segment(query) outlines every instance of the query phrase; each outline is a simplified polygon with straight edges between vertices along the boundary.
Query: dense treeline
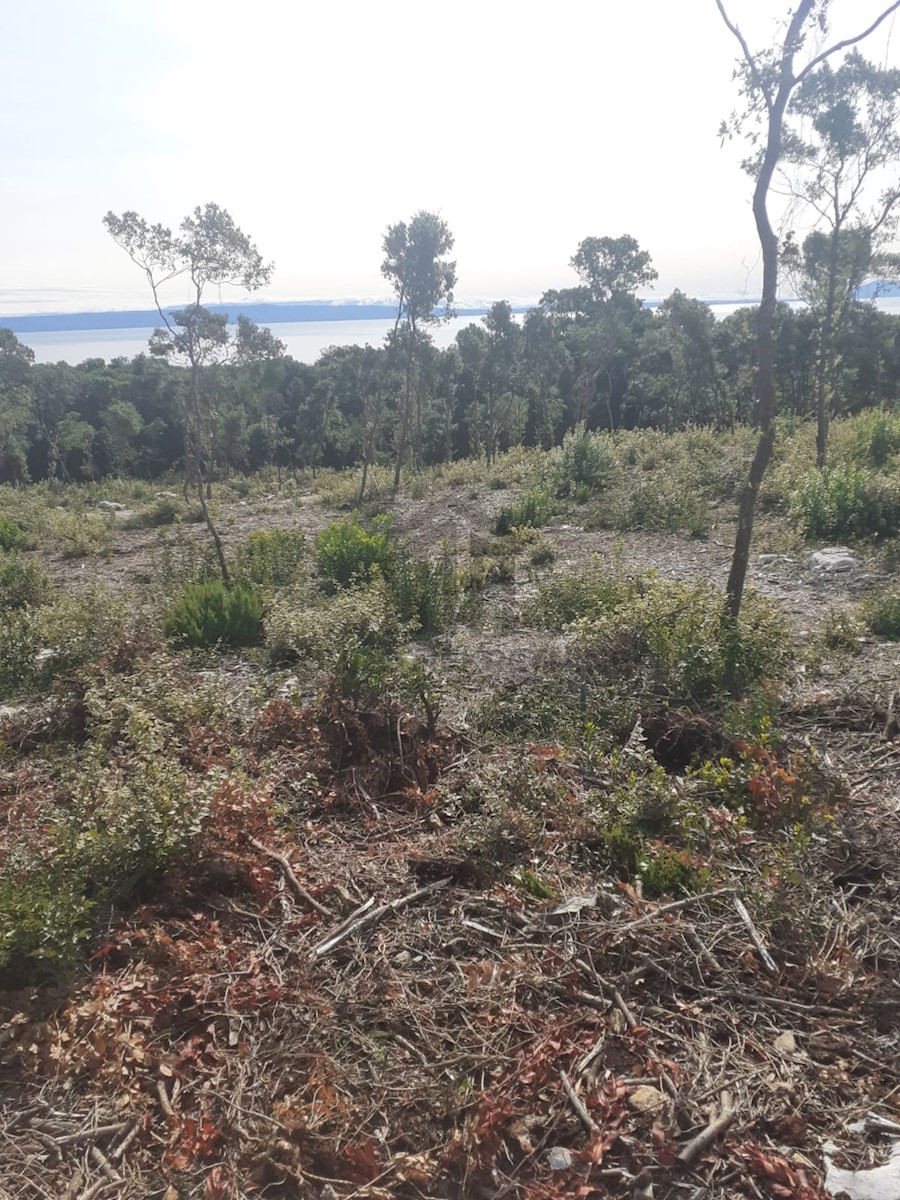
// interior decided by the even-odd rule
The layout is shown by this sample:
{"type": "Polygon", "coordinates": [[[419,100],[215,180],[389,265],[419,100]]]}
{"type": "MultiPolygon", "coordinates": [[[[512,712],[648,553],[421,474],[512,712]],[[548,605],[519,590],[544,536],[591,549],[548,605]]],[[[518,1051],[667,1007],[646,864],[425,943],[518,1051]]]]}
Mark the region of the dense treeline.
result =
{"type": "MultiPolygon", "coordinates": [[[[754,309],[744,308],[718,321],[706,304],[676,291],[653,310],[642,306],[635,291],[654,277],[648,256],[630,239],[587,239],[621,249],[618,259],[605,253],[606,274],[600,278],[584,263],[582,286],[546,294],[521,320],[500,300],[481,322],[460,329],[451,347],[438,350],[426,330],[418,330],[412,380],[401,328],[380,347],[332,347],[310,366],[283,355],[277,339],[246,328],[233,361],[205,368],[207,476],[249,471],[271,464],[285,470],[396,460],[400,437],[407,439],[407,460],[418,466],[470,456],[491,457],[515,444],[551,446],[580,421],[591,430],[648,427],[671,431],[693,423],[721,428],[753,420],[754,309]]],[[[31,352],[9,331],[0,329],[0,483],[47,479],[82,480],[125,472],[153,479],[182,467],[185,452],[182,419],[190,372],[152,355],[79,363],[33,364],[31,352]]],[[[833,416],[896,402],[900,388],[900,320],[865,302],[854,302],[839,334],[837,378],[831,393],[833,416]]],[[[805,417],[816,413],[817,320],[811,310],[781,305],[776,319],[780,409],[805,417]]]]}

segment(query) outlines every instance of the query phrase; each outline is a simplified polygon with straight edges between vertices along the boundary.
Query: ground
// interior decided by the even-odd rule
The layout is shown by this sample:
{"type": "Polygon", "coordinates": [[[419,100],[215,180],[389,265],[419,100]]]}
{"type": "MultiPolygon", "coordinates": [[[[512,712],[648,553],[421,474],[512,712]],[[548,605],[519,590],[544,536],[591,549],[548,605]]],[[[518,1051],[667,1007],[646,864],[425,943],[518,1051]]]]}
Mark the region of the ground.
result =
{"type": "MultiPolygon", "coordinates": [[[[484,619],[441,635],[427,653],[447,692],[438,728],[395,707],[361,713],[332,696],[309,704],[258,691],[263,666],[234,656],[184,668],[183,689],[219,682],[251,719],[190,728],[180,752],[191,779],[215,781],[212,817],[190,867],[108,921],[90,944],[89,963],[51,987],[38,980],[4,993],[0,1030],[3,1100],[0,1195],[228,1200],[254,1196],[355,1200],[401,1197],[775,1197],[822,1200],[826,1143],[841,1165],[863,1169],[885,1159],[890,1121],[900,1121],[900,1000],[895,908],[900,895],[900,746],[889,710],[898,683],[896,645],[866,638],[853,655],[812,654],[829,610],[850,610],[880,578],[877,555],[849,574],[822,575],[777,515],[762,517],[755,549],[779,551],[775,564],[753,566],[749,582],[786,612],[801,668],[781,697],[780,730],[787,749],[813,752],[840,821],[840,837],[814,832],[804,860],[819,878],[794,877],[786,856],[791,830],[729,832],[725,810],[708,810],[724,827],[703,888],[673,901],[599,871],[587,810],[615,782],[611,768],[557,745],[507,744],[479,733],[474,713],[493,688],[532,681],[536,663],[560,638],[516,623],[540,576],[519,563],[514,582],[490,588],[484,619]],[[763,859],[773,884],[767,901],[757,885],[763,859]]],[[[577,505],[542,530],[561,572],[599,557],[674,580],[725,580],[734,528],[724,513],[705,538],[585,528],[577,505]]],[[[511,492],[455,489],[389,503],[394,530],[423,555],[449,540],[464,558],[511,492]]],[[[51,578],[73,590],[100,581],[124,596],[137,595],[153,575],[158,534],[121,529],[108,556],[76,562],[42,555],[51,578]]],[[[254,529],[298,528],[311,537],[337,516],[312,489],[222,504],[217,517],[229,551],[254,529]]],[[[58,786],[52,754],[35,753],[46,711],[26,710],[10,725],[3,797],[8,839],[36,776],[48,790],[58,786]]],[[[774,784],[790,771],[787,756],[764,764],[774,784]]],[[[644,763],[640,738],[621,749],[644,763]]],[[[202,526],[184,527],[202,545],[202,526]]]]}

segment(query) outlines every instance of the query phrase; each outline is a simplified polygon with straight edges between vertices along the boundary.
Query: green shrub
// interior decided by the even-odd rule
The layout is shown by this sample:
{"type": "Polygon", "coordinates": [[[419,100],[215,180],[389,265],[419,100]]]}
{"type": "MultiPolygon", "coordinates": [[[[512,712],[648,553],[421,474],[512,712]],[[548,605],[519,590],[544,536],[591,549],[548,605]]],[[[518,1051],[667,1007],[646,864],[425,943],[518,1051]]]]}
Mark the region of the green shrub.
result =
{"type": "Polygon", "coordinates": [[[542,540],[535,545],[532,549],[529,556],[529,562],[533,567],[538,568],[551,565],[556,559],[556,550],[550,542],[542,540]]]}
{"type": "Polygon", "coordinates": [[[645,589],[645,579],[623,569],[617,560],[608,565],[598,556],[593,556],[585,568],[561,573],[540,584],[536,595],[526,609],[525,620],[538,627],[559,632],[571,625],[575,620],[620,608],[639,601],[645,589]]]}
{"type": "Polygon", "coordinates": [[[163,527],[171,524],[183,517],[183,507],[177,499],[170,497],[159,497],[152,504],[136,511],[121,524],[123,528],[129,530],[149,529],[163,527]]]}
{"type": "Polygon", "coordinates": [[[425,634],[432,634],[448,630],[455,621],[459,607],[460,583],[452,553],[446,547],[437,561],[415,559],[405,547],[395,554],[389,580],[389,588],[400,620],[425,634]]]}
{"type": "Polygon", "coordinates": [[[566,433],[561,446],[553,454],[551,460],[551,473],[555,494],[561,497],[569,496],[581,503],[610,486],[618,474],[618,463],[614,445],[609,435],[602,433],[589,433],[583,424],[573,430],[566,433]]]}
{"type": "Polygon", "coordinates": [[[880,468],[888,464],[892,457],[900,451],[900,414],[890,413],[884,410],[877,410],[859,414],[852,421],[853,444],[852,448],[854,460],[864,465],[869,465],[880,468]]]}
{"type": "Polygon", "coordinates": [[[858,618],[844,610],[830,609],[826,612],[819,640],[826,650],[850,653],[857,653],[860,649],[859,639],[862,631],[858,618]]]}
{"type": "Polygon", "coordinates": [[[871,632],[890,641],[900,641],[900,590],[894,590],[869,596],[863,603],[862,609],[864,618],[871,632]]]}
{"type": "Polygon", "coordinates": [[[172,532],[160,528],[157,538],[157,544],[152,553],[152,578],[162,590],[171,594],[189,585],[217,579],[219,571],[214,549],[207,539],[192,538],[179,523],[172,532]]]}
{"type": "Polygon", "coordinates": [[[25,535],[20,526],[10,518],[0,515],[0,552],[6,552],[19,549],[25,544],[25,535]]]}
{"type": "Polygon", "coordinates": [[[21,608],[41,603],[48,598],[50,587],[49,581],[36,560],[24,558],[16,552],[0,553],[0,610],[21,608]]]}
{"type": "Polygon", "coordinates": [[[502,508],[495,522],[494,531],[499,536],[507,535],[517,528],[526,527],[538,528],[547,524],[554,514],[554,503],[548,492],[540,490],[533,490],[526,493],[516,501],[502,508]]]}
{"type": "Polygon", "coordinates": [[[70,559],[106,554],[110,551],[115,540],[117,530],[114,518],[107,518],[102,513],[96,512],[59,510],[55,514],[51,531],[51,537],[63,558],[70,559]]]}
{"type": "Polygon", "coordinates": [[[237,551],[234,576],[241,582],[250,586],[268,588],[280,588],[294,585],[305,571],[308,557],[308,546],[303,531],[274,529],[270,531],[257,531],[250,533],[237,551]]]}
{"type": "Polygon", "coordinates": [[[339,588],[346,588],[357,582],[371,579],[376,569],[385,575],[389,574],[393,553],[390,537],[390,516],[375,517],[367,528],[360,524],[355,512],[350,517],[334,522],[316,536],[316,564],[322,590],[332,593],[339,588]]]}
{"type": "Polygon", "coordinates": [[[29,690],[36,676],[35,658],[37,647],[33,620],[26,611],[13,609],[0,610],[0,702],[13,699],[29,690]]]}
{"type": "Polygon", "coordinates": [[[220,580],[188,585],[166,612],[163,623],[164,636],[174,645],[180,647],[209,647],[218,645],[238,647],[255,645],[260,639],[262,607],[260,595],[241,583],[227,589],[220,580]]]}
{"type": "Polygon", "coordinates": [[[900,483],[881,476],[868,468],[842,463],[826,469],[810,471],[799,480],[789,499],[789,513],[808,538],[848,539],[896,536],[900,528],[900,483]]]}
{"type": "Polygon", "coordinates": [[[596,523],[602,526],[655,532],[686,533],[693,537],[704,537],[709,525],[707,501],[693,481],[658,471],[643,479],[618,502],[598,511],[596,523]]]}
{"type": "Polygon", "coordinates": [[[266,645],[272,658],[278,662],[291,661],[321,670],[329,675],[340,692],[355,703],[372,701],[388,694],[402,669],[398,651],[408,631],[400,621],[387,582],[377,577],[368,585],[342,590],[324,604],[283,592],[273,600],[265,622],[266,645]]]}

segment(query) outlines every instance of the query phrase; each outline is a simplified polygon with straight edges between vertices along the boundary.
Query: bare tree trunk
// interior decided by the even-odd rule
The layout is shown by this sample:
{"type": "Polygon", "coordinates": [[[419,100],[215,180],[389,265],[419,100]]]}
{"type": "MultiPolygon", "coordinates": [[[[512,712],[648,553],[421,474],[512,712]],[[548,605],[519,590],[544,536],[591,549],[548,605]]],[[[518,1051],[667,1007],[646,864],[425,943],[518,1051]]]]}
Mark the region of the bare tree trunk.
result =
{"type": "Polygon", "coordinates": [[[817,467],[821,470],[826,465],[829,418],[831,362],[837,279],[839,244],[839,228],[837,223],[832,230],[830,246],[828,288],[820,335],[816,376],[817,447],[817,467]]]}
{"type": "Polygon", "coordinates": [[[800,33],[814,5],[814,0],[800,0],[787,31],[777,77],[777,89],[770,93],[766,147],[753,195],[753,211],[763,259],[763,290],[757,317],[755,386],[757,402],[757,422],[760,434],[747,481],[740,500],[736,538],[726,590],[729,613],[735,621],[739,617],[746,580],[759,489],[774,452],[777,391],[775,371],[775,346],[773,330],[777,299],[778,267],[778,240],[770,221],[767,206],[769,188],[781,154],[784,113],[796,82],[793,72],[793,61],[800,33]]]}
{"type": "Polygon", "coordinates": [[[208,507],[201,460],[202,416],[199,395],[200,384],[198,364],[193,363],[191,374],[190,401],[192,410],[191,414],[194,427],[193,433],[192,462],[195,487],[202,515],[213,543],[223,583],[226,587],[231,587],[231,580],[221,540],[210,515],[208,507]]]}

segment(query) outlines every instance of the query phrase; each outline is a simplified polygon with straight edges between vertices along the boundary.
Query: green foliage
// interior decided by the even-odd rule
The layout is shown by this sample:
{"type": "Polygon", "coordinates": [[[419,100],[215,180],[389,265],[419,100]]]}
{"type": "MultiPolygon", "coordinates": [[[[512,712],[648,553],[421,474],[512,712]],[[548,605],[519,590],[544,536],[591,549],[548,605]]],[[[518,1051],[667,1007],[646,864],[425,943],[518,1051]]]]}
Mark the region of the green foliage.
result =
{"type": "Polygon", "coordinates": [[[35,657],[37,649],[34,624],[28,613],[21,610],[8,609],[0,611],[0,701],[13,699],[28,690],[35,676],[35,657]]]}
{"type": "Polygon", "coordinates": [[[165,637],[176,647],[207,647],[218,646],[243,647],[257,644],[261,635],[262,602],[258,593],[240,583],[227,589],[221,581],[211,581],[188,585],[164,615],[163,630],[165,637]]]}
{"type": "Polygon", "coordinates": [[[827,650],[846,653],[859,653],[860,647],[861,623],[855,615],[846,611],[831,608],[826,612],[820,636],[821,645],[827,650]]]}
{"type": "Polygon", "coordinates": [[[416,660],[402,655],[401,647],[411,630],[400,621],[390,588],[384,579],[376,577],[370,584],[342,590],[323,604],[317,595],[280,593],[272,601],[265,623],[266,645],[271,657],[277,662],[295,662],[298,667],[322,671],[344,698],[357,705],[369,705],[393,696],[413,701],[432,691],[425,671],[416,660]]]}
{"type": "Polygon", "coordinates": [[[885,478],[871,469],[845,462],[819,471],[813,469],[800,479],[789,498],[789,512],[807,538],[853,539],[872,537],[894,537],[900,530],[900,481],[885,478]]]}
{"type": "Polygon", "coordinates": [[[531,490],[516,501],[502,508],[495,522],[494,531],[498,536],[509,535],[513,530],[525,527],[539,528],[546,525],[553,516],[555,507],[553,500],[548,492],[541,490],[531,490]]]}
{"type": "Polygon", "coordinates": [[[62,557],[66,559],[84,558],[93,555],[105,555],[111,550],[116,538],[116,519],[107,517],[100,512],[56,510],[51,528],[51,537],[62,557]]]}
{"type": "Polygon", "coordinates": [[[16,522],[0,514],[0,552],[7,552],[19,549],[25,545],[25,533],[16,522]]]}
{"type": "Polygon", "coordinates": [[[389,580],[389,587],[400,621],[427,635],[442,632],[452,627],[458,613],[461,588],[453,554],[447,547],[436,561],[416,559],[404,548],[395,554],[389,580]]]}
{"type": "Polygon", "coordinates": [[[42,603],[48,598],[50,587],[49,581],[36,560],[25,558],[16,552],[0,553],[0,611],[21,608],[42,603]]]}
{"type": "Polygon", "coordinates": [[[532,567],[539,568],[551,565],[557,559],[556,550],[550,542],[543,540],[535,544],[529,555],[529,561],[532,567]]]}
{"type": "Polygon", "coordinates": [[[340,588],[346,588],[359,581],[371,579],[376,570],[385,575],[389,574],[393,556],[393,549],[390,539],[390,516],[377,517],[366,527],[361,525],[355,512],[351,517],[334,522],[316,536],[316,563],[320,584],[326,592],[333,593],[340,588]]]}
{"type": "Polygon", "coordinates": [[[870,595],[863,603],[862,610],[866,623],[873,634],[891,641],[900,641],[900,590],[895,589],[870,595]]]}
{"type": "Polygon", "coordinates": [[[270,530],[251,532],[238,549],[234,569],[235,578],[246,585],[263,588],[283,588],[296,583],[306,571],[309,554],[307,542],[302,530],[270,530]]]}
{"type": "Polygon", "coordinates": [[[122,522],[122,527],[127,530],[149,529],[162,527],[172,524],[176,521],[183,518],[184,512],[183,507],[177,499],[170,497],[159,497],[149,506],[138,510],[122,522]]]}
{"type": "Polygon", "coordinates": [[[881,409],[858,415],[853,422],[853,454],[856,461],[863,465],[870,465],[876,468],[884,468],[889,464],[894,455],[900,453],[900,414],[881,409]]]}
{"type": "Polygon", "coordinates": [[[618,462],[613,441],[608,434],[588,432],[583,424],[566,433],[559,449],[554,452],[550,461],[550,472],[555,493],[559,497],[570,497],[582,503],[592,496],[611,486],[618,474],[618,462]]]}

